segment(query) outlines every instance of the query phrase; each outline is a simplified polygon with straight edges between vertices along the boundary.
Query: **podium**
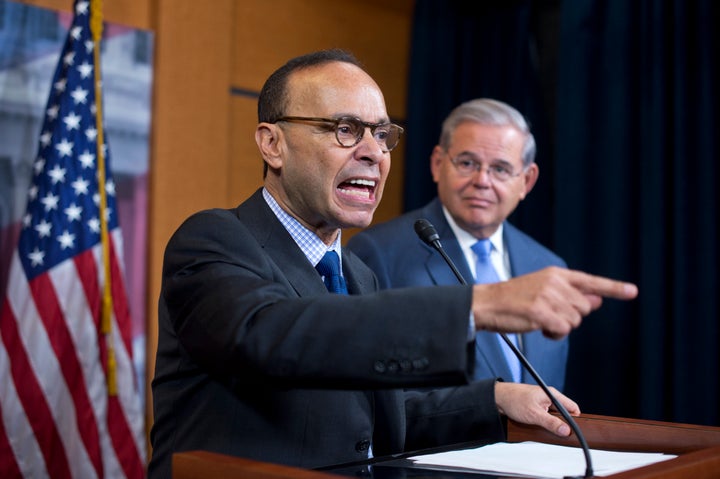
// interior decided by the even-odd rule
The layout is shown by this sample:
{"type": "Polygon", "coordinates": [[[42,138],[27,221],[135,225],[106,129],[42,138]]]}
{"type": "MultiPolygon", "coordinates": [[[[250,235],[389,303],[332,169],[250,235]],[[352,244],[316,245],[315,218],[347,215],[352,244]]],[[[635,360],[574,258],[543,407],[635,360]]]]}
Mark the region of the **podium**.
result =
{"type": "MultiPolygon", "coordinates": [[[[590,448],[620,451],[668,453],[679,456],[673,459],[604,477],[611,479],[709,479],[720,478],[720,427],[714,427],[596,415],[584,414],[575,418],[590,448]]],[[[477,475],[468,473],[425,471],[420,468],[409,469],[391,465],[401,458],[426,452],[414,452],[391,457],[380,457],[366,462],[329,468],[322,471],[304,469],[234,457],[205,451],[190,451],[173,454],[173,479],[204,479],[210,477],[221,477],[231,479],[341,479],[349,477],[383,478],[430,477],[439,478],[497,477],[483,474],[477,475]],[[374,474],[368,468],[369,463],[373,470],[383,472],[374,474]]],[[[577,437],[560,438],[540,428],[508,421],[508,442],[532,441],[579,447],[577,437]]],[[[478,446],[467,443],[453,447],[458,449],[478,446]]]]}

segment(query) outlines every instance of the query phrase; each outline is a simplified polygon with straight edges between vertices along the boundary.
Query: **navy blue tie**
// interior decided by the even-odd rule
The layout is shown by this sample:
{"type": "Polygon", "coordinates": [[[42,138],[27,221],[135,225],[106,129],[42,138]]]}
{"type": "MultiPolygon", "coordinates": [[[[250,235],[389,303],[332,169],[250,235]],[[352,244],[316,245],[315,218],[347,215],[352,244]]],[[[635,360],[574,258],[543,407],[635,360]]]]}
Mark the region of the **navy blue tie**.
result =
{"type": "Polygon", "coordinates": [[[346,284],[344,279],[340,274],[339,255],[334,251],[331,250],[326,252],[324,256],[316,266],[317,271],[320,273],[327,288],[331,293],[344,294],[348,294],[346,284]]]}
{"type": "MultiPolygon", "coordinates": [[[[490,254],[492,246],[489,239],[481,239],[470,247],[477,254],[476,273],[476,283],[488,283],[499,282],[500,279],[490,260],[490,254]]],[[[520,382],[522,370],[518,359],[510,348],[498,334],[498,340],[511,370],[514,382],[520,382]]],[[[505,335],[517,346],[517,335],[508,333],[505,335]]]]}

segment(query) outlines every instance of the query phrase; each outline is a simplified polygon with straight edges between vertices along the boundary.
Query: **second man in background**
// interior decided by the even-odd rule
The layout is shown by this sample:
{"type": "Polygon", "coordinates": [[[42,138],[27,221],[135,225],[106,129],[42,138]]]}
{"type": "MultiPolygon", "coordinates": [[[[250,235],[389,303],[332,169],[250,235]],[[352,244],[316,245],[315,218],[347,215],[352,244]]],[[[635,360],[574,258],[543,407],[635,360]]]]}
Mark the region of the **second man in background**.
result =
{"type": "MultiPolygon", "coordinates": [[[[534,138],[522,114],[505,103],[490,99],[475,99],[462,104],[453,110],[443,123],[439,143],[432,151],[430,165],[433,179],[437,186],[437,197],[424,207],[358,233],[348,242],[348,247],[374,270],[383,288],[455,284],[459,281],[440,255],[416,236],[413,225],[417,219],[424,218],[434,225],[446,252],[468,283],[497,282],[552,266],[566,267],[566,263],[558,256],[509,223],[507,218],[530,192],[538,179],[539,169],[535,161],[536,146],[534,138]]],[[[547,339],[539,330],[521,335],[509,335],[547,384],[562,390],[564,386],[568,345],[567,337],[561,340],[547,339]]],[[[476,352],[475,379],[502,377],[507,381],[535,383],[497,332],[478,331],[476,335],[476,352]]]]}

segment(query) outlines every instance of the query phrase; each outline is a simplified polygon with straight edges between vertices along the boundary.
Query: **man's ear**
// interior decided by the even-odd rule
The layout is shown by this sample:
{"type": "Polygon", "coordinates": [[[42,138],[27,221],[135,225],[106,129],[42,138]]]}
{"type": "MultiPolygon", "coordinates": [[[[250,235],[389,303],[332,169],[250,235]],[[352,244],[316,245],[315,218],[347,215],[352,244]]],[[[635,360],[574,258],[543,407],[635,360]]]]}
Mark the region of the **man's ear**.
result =
{"type": "Polygon", "coordinates": [[[275,124],[267,123],[263,122],[258,124],[255,134],[256,143],[263,158],[270,168],[276,169],[282,166],[283,137],[281,129],[275,124]]]}
{"type": "Polygon", "coordinates": [[[439,180],[441,164],[444,156],[445,156],[445,151],[440,145],[436,145],[433,149],[430,158],[430,168],[434,183],[438,183],[439,180]]]}
{"type": "Polygon", "coordinates": [[[524,191],[520,198],[521,200],[525,198],[530,192],[533,188],[536,183],[539,176],[539,168],[536,163],[532,163],[531,165],[527,167],[523,173],[524,183],[524,191]]]}

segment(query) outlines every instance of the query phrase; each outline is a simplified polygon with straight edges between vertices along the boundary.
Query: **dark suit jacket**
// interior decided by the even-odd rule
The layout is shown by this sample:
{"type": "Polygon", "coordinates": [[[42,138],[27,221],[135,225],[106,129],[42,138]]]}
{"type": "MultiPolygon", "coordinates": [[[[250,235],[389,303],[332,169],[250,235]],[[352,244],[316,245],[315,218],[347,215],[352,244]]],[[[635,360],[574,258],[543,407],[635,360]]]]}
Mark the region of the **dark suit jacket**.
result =
{"type": "MultiPolygon", "coordinates": [[[[445,218],[439,198],[436,198],[423,208],[409,212],[393,220],[369,228],[353,236],[347,246],[374,270],[382,288],[393,288],[409,286],[449,285],[458,284],[458,280],[439,253],[419,239],[414,230],[414,222],[420,218],[425,218],[435,226],[444,249],[468,283],[473,283],[473,277],[459,243],[445,218]]],[[[540,331],[523,334],[523,346],[526,357],[547,384],[562,390],[564,386],[568,348],[568,338],[558,341],[545,338],[540,331]]],[[[508,249],[512,277],[532,272],[551,265],[567,267],[562,259],[510,224],[505,221],[503,231],[503,239],[508,249]]],[[[496,377],[511,378],[510,371],[495,333],[480,332],[477,341],[477,360],[475,377],[485,378],[496,377]]],[[[530,374],[523,370],[523,382],[535,384],[530,374]]]]}
{"type": "Polygon", "coordinates": [[[370,441],[375,456],[475,439],[493,442],[504,439],[504,430],[494,402],[494,380],[467,384],[475,353],[466,340],[472,288],[463,285],[380,292],[373,272],[350,252],[343,250],[343,268],[351,296],[328,294],[319,275],[266,204],[259,191],[234,210],[211,209],[191,216],[170,239],[165,253],[159,309],[159,335],[155,376],[153,381],[154,423],[151,434],[153,454],[149,468],[150,477],[169,477],[172,452],[199,449],[303,467],[317,467],[367,458],[370,441]],[[401,388],[431,385],[465,385],[428,393],[405,391],[401,388]]]}

